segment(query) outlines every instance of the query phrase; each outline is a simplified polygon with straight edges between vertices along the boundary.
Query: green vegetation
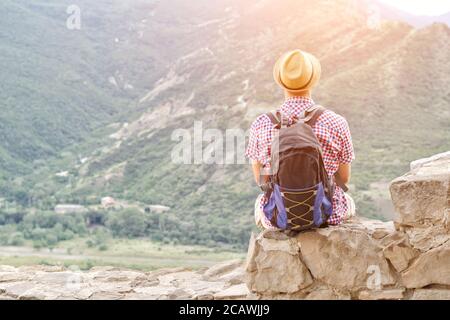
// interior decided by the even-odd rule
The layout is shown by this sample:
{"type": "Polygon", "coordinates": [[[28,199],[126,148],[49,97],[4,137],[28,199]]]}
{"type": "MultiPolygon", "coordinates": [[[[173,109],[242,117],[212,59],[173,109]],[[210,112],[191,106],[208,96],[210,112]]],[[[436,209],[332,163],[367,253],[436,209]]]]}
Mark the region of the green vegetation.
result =
{"type": "Polygon", "coordinates": [[[20,246],[25,244],[26,241],[32,242],[32,245],[36,248],[40,248],[44,247],[51,248],[55,246],[58,242],[72,239],[76,236],[85,236],[88,232],[83,216],[75,215],[61,215],[48,211],[42,211],[26,212],[25,209],[8,211],[0,209],[0,245],[20,246]]]}
{"type": "Polygon", "coordinates": [[[46,248],[54,248],[61,242],[81,237],[86,238],[86,246],[104,251],[109,250],[109,243],[111,239],[145,239],[166,245],[188,243],[207,246],[211,248],[221,248],[225,250],[243,250],[249,231],[228,234],[229,230],[227,227],[222,227],[211,218],[207,220],[211,225],[211,230],[199,236],[200,227],[195,224],[191,224],[192,232],[182,232],[189,227],[178,222],[176,215],[169,213],[160,213],[144,212],[140,210],[131,208],[126,209],[105,211],[101,210],[91,210],[86,213],[61,214],[50,211],[31,210],[20,208],[12,210],[0,209],[0,246],[13,246],[32,245],[35,249],[46,248]],[[230,240],[231,237],[241,237],[242,244],[230,240]]]}
{"type": "Polygon", "coordinates": [[[81,141],[94,129],[111,121],[112,117],[128,103],[124,94],[116,94],[103,74],[96,72],[95,67],[100,60],[97,52],[93,50],[96,40],[89,38],[89,32],[70,33],[64,26],[66,4],[62,1],[43,2],[15,1],[5,0],[0,9],[0,49],[2,53],[0,83],[1,88],[0,93],[1,106],[0,121],[0,177],[15,177],[29,172],[45,163],[38,160],[54,156],[66,146],[81,141]]]}
{"type": "Polygon", "coordinates": [[[195,246],[164,244],[143,239],[108,239],[108,249],[90,246],[86,238],[74,238],[76,239],[61,242],[51,250],[44,248],[37,249],[28,246],[17,248],[1,247],[0,265],[10,265],[17,266],[41,264],[46,265],[62,265],[66,267],[76,266],[84,271],[96,266],[109,266],[149,271],[162,268],[183,267],[194,268],[201,268],[213,265],[219,262],[234,259],[243,259],[245,255],[241,252],[229,251],[225,248],[211,248],[199,246],[195,246]]]}

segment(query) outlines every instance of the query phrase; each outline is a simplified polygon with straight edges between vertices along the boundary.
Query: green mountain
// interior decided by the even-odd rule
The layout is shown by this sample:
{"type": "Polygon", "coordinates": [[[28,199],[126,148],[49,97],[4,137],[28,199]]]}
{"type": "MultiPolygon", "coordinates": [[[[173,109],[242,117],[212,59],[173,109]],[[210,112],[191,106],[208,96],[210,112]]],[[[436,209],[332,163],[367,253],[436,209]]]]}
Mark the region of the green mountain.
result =
{"type": "MultiPolygon", "coordinates": [[[[0,134],[14,140],[2,140],[0,144],[1,169],[14,178],[34,168],[33,174],[14,180],[13,189],[22,190],[31,198],[49,207],[62,202],[88,203],[103,196],[169,206],[171,211],[159,217],[152,234],[191,243],[227,243],[245,245],[253,225],[252,208],[258,190],[252,183],[248,165],[181,165],[171,162],[171,153],[177,142],[171,138],[175,129],[193,130],[194,121],[202,121],[204,128],[240,128],[246,130],[257,115],[277,107],[282,101],[282,94],[273,81],[271,73],[273,62],[286,49],[300,47],[317,55],[323,63],[323,80],[314,95],[314,100],[347,117],[353,133],[357,156],[354,166],[353,191],[361,215],[391,218],[386,183],[407,170],[409,161],[449,149],[450,133],[450,94],[448,85],[450,29],[444,24],[435,24],[423,29],[416,29],[406,23],[391,21],[374,21],[366,6],[350,6],[348,1],[315,1],[299,0],[269,1],[231,0],[209,1],[118,1],[82,2],[83,28],[78,31],[64,30],[65,3],[30,5],[23,1],[8,1],[6,7],[24,19],[10,19],[10,37],[0,42],[3,51],[10,52],[8,70],[1,79],[5,104],[0,134]],[[29,64],[18,63],[13,50],[20,52],[29,64]],[[31,94],[24,94],[21,83],[28,83],[31,94]],[[29,30],[18,31],[25,20],[29,30]],[[66,177],[54,176],[59,172],[67,172],[66,177]],[[14,87],[5,87],[15,78],[14,87]],[[30,100],[35,100],[33,108],[29,107],[30,100]]],[[[0,16],[11,16],[8,10],[0,16]]]]}
{"type": "Polygon", "coordinates": [[[56,1],[52,4],[47,2],[35,3],[28,1],[3,1],[0,10],[0,53],[1,83],[0,99],[1,103],[0,124],[0,168],[3,173],[14,175],[32,171],[34,161],[56,155],[61,150],[69,145],[78,142],[97,126],[108,123],[112,116],[119,111],[122,105],[121,97],[115,94],[107,84],[107,80],[96,72],[95,67],[100,58],[94,48],[95,42],[82,33],[69,32],[65,25],[65,6],[56,1]]]}
{"type": "Polygon", "coordinates": [[[156,5],[148,1],[86,1],[77,1],[81,14],[81,30],[69,30],[65,24],[71,14],[66,11],[72,5],[71,1],[32,1],[23,0],[13,1],[5,0],[0,7],[0,65],[2,72],[0,79],[0,186],[4,193],[12,193],[13,179],[46,166],[47,159],[56,157],[65,148],[82,143],[93,131],[119,119],[126,119],[130,110],[147,88],[164,74],[168,64],[185,51],[188,45],[182,23],[189,23],[190,18],[176,17],[168,5],[161,17],[152,19],[152,9],[156,5]]]}

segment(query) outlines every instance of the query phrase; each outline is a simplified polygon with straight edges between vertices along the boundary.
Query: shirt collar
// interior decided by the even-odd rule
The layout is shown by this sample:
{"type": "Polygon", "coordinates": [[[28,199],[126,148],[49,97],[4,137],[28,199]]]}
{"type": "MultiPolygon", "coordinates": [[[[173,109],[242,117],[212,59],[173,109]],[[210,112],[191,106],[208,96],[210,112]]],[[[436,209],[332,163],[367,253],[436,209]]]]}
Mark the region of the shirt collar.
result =
{"type": "Polygon", "coordinates": [[[301,112],[307,109],[315,104],[312,98],[306,97],[291,97],[286,99],[281,108],[282,113],[286,113],[289,114],[301,112]]]}

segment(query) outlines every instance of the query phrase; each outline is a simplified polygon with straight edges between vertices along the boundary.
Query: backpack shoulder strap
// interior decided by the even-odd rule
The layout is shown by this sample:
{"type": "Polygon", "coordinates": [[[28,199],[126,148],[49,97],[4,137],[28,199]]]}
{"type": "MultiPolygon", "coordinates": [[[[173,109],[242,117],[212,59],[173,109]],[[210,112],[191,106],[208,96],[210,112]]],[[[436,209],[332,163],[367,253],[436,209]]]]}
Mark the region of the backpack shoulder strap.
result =
{"type": "Polygon", "coordinates": [[[275,110],[275,111],[270,112],[266,114],[269,117],[271,121],[274,126],[278,126],[281,125],[281,115],[279,111],[275,110]]]}
{"type": "Polygon", "coordinates": [[[311,107],[305,112],[305,123],[306,123],[313,128],[319,118],[327,109],[324,107],[320,105],[315,105],[311,107]]]}

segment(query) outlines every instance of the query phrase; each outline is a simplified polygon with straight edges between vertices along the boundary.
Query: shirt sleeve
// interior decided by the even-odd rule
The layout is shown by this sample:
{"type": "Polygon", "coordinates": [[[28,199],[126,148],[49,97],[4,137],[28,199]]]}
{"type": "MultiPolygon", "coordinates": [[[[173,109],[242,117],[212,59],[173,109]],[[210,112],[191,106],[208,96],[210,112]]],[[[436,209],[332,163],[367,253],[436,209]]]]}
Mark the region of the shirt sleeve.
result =
{"type": "Polygon", "coordinates": [[[259,138],[258,129],[258,121],[256,120],[252,125],[250,129],[249,136],[249,142],[245,154],[248,159],[255,161],[259,161],[261,157],[261,151],[259,138]]]}
{"type": "Polygon", "coordinates": [[[347,121],[343,118],[342,119],[342,124],[340,127],[340,143],[339,162],[343,164],[348,164],[352,163],[355,159],[355,154],[353,146],[352,138],[349,126],[347,121]]]}

